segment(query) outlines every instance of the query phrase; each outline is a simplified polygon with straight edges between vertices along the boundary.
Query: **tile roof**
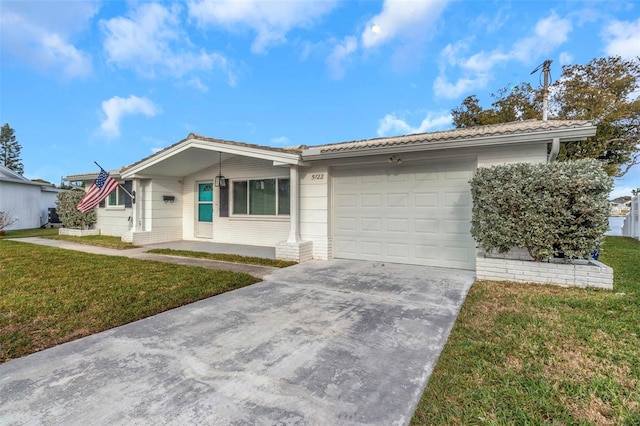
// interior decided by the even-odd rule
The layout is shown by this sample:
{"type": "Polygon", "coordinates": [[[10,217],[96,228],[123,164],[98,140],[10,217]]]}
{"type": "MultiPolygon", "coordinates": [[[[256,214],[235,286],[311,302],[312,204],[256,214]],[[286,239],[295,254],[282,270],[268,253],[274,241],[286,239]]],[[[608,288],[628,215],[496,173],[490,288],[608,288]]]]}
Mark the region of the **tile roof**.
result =
{"type": "Polygon", "coordinates": [[[323,153],[364,149],[391,146],[409,145],[421,143],[439,142],[453,140],[477,139],[478,138],[538,132],[546,130],[558,130],[588,127],[593,125],[590,121],[582,120],[550,120],[546,121],[536,120],[521,121],[463,128],[429,133],[412,134],[403,136],[368,139],[308,147],[319,150],[323,153]]]}

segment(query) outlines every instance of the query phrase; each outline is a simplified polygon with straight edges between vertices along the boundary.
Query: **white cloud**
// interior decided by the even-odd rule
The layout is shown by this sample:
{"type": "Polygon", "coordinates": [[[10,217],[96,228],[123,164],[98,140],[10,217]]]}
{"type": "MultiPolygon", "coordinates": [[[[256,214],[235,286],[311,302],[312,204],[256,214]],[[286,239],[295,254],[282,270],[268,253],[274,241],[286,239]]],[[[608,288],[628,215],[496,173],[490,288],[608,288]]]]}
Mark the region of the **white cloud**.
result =
{"type": "Polygon", "coordinates": [[[279,136],[281,137],[275,137],[271,139],[271,143],[277,146],[286,146],[290,141],[288,137],[284,136],[279,136]]]}
{"type": "Polygon", "coordinates": [[[105,118],[101,125],[101,129],[103,133],[110,137],[120,137],[120,122],[125,116],[132,115],[144,115],[148,117],[153,117],[161,112],[160,108],[156,106],[153,102],[146,98],[142,98],[132,95],[127,98],[123,98],[116,96],[102,102],[102,108],[105,118]]]}
{"type": "Polygon", "coordinates": [[[187,84],[203,93],[207,93],[209,89],[206,85],[204,85],[200,79],[196,77],[194,77],[187,81],[187,84]]]}
{"type": "Polygon", "coordinates": [[[439,0],[408,1],[404,0],[385,0],[381,12],[368,21],[361,35],[362,44],[364,48],[370,48],[382,45],[398,38],[408,40],[423,39],[440,15],[446,6],[447,1],[439,0]]]}
{"type": "Polygon", "coordinates": [[[465,77],[457,79],[455,83],[451,83],[444,75],[439,75],[434,81],[433,88],[436,96],[447,99],[454,99],[470,93],[475,89],[484,88],[488,82],[488,76],[484,75],[476,76],[472,78],[465,77]]]}
{"type": "Polygon", "coordinates": [[[566,52],[561,52],[559,56],[559,59],[560,65],[569,65],[573,63],[573,57],[570,53],[566,52]]]}
{"type": "Polygon", "coordinates": [[[269,47],[286,42],[286,34],[295,28],[310,27],[319,19],[334,9],[337,1],[331,0],[305,1],[240,0],[203,0],[188,2],[189,16],[202,26],[212,25],[225,27],[227,29],[249,28],[257,33],[251,48],[254,53],[266,53],[269,47]]]}
{"type": "Polygon", "coordinates": [[[50,70],[67,78],[85,77],[91,73],[92,67],[90,55],[71,43],[69,39],[85,29],[94,15],[98,12],[99,6],[90,2],[2,2],[2,12],[0,16],[0,44],[3,57],[9,52],[16,57],[29,63],[40,70],[50,70]]]}
{"type": "Polygon", "coordinates": [[[180,14],[182,9],[178,3],[166,7],[156,3],[143,3],[127,17],[118,17],[100,22],[105,37],[104,48],[108,62],[122,69],[131,69],[144,77],[154,77],[158,74],[180,78],[195,72],[207,72],[217,69],[226,72],[229,84],[235,85],[236,77],[229,65],[227,58],[220,54],[193,47],[188,35],[181,28],[180,14]]]}
{"type": "Polygon", "coordinates": [[[441,130],[450,127],[452,123],[452,115],[448,112],[428,112],[418,127],[414,127],[409,124],[406,119],[398,117],[398,113],[390,113],[380,120],[377,131],[378,136],[388,136],[410,134],[422,133],[435,130],[441,130]]]}
{"type": "MultiPolygon", "coordinates": [[[[496,49],[492,51],[481,51],[468,57],[462,56],[469,48],[470,40],[464,40],[448,45],[440,52],[441,64],[440,74],[434,82],[434,90],[438,96],[446,98],[456,98],[470,93],[474,90],[485,87],[488,83],[492,75],[492,71],[496,66],[511,61],[517,61],[529,65],[538,61],[545,55],[549,54],[566,42],[569,34],[572,30],[572,25],[569,19],[560,17],[554,11],[548,16],[538,21],[534,27],[531,34],[514,42],[508,49],[496,49]],[[447,75],[453,67],[453,73],[460,75],[455,82],[451,82],[451,78],[447,75]]],[[[568,54],[561,54],[561,61],[571,59],[568,54]]]]}
{"type": "Polygon", "coordinates": [[[603,32],[603,35],[607,43],[605,49],[606,55],[617,56],[627,59],[631,59],[640,55],[640,18],[635,21],[630,22],[624,21],[613,21],[607,25],[603,32]]]}
{"type": "Polygon", "coordinates": [[[515,42],[507,57],[515,59],[525,64],[530,64],[542,56],[551,52],[568,40],[568,35],[572,30],[572,25],[570,20],[560,18],[555,12],[548,17],[537,22],[532,35],[515,42]]]}
{"type": "Polygon", "coordinates": [[[357,49],[358,45],[357,38],[349,36],[345,38],[342,42],[338,42],[333,51],[326,60],[332,77],[337,80],[343,78],[345,73],[344,62],[348,60],[350,55],[352,55],[357,49]]]}

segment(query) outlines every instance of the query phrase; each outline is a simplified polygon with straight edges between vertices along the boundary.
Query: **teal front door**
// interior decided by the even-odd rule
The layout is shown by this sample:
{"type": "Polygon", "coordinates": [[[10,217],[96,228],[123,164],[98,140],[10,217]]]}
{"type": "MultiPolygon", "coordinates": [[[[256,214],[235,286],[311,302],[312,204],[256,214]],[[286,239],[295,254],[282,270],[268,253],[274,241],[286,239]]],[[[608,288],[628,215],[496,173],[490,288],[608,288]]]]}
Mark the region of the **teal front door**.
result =
{"type": "Polygon", "coordinates": [[[197,199],[196,214],[197,218],[196,227],[196,237],[207,238],[213,238],[213,203],[214,199],[213,182],[197,182],[197,199]]]}

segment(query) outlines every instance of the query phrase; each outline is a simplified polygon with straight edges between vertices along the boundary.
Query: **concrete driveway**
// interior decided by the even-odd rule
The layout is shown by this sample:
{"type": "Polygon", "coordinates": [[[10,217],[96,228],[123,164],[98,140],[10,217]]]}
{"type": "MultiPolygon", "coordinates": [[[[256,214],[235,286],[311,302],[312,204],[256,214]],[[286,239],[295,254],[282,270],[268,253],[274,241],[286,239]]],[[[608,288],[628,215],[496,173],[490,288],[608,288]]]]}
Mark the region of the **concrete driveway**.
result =
{"type": "Polygon", "coordinates": [[[402,425],[408,423],[473,280],[474,272],[362,261],[313,261],[275,272],[260,283],[208,299],[0,365],[0,424],[53,424],[80,425],[95,424],[306,425],[402,425]]]}

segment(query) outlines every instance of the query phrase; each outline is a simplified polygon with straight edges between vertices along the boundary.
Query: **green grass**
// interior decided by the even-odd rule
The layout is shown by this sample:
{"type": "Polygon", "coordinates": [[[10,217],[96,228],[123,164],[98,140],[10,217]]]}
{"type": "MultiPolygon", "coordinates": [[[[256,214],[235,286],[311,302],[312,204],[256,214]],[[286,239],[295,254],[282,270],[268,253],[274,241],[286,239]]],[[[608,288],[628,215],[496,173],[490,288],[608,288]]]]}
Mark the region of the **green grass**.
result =
{"type": "Polygon", "coordinates": [[[68,341],[159,313],[191,302],[255,283],[258,279],[247,274],[190,267],[165,263],[130,259],[123,257],[96,255],[18,242],[0,240],[0,362],[32,353],[68,341]]]}
{"type": "Polygon", "coordinates": [[[479,281],[474,283],[422,397],[411,424],[614,424],[639,425],[640,418],[640,242],[620,237],[607,237],[600,260],[614,268],[614,291],[479,281]]]}
{"type": "Polygon", "coordinates": [[[58,228],[34,228],[36,229],[13,230],[5,231],[5,235],[0,235],[0,239],[14,238],[31,237],[42,237],[44,238],[52,236],[58,235],[58,228]]]}
{"type": "Polygon", "coordinates": [[[152,249],[147,252],[150,253],[188,257],[201,258],[228,262],[250,264],[269,266],[280,268],[291,266],[296,264],[297,262],[276,259],[272,259],[231,254],[202,252],[168,249],[152,249]]]}
{"type": "Polygon", "coordinates": [[[58,235],[58,228],[48,228],[46,229],[39,228],[35,229],[27,229],[23,230],[7,231],[5,235],[0,236],[0,239],[14,238],[35,237],[66,241],[82,244],[118,249],[128,249],[138,247],[130,243],[123,242],[120,237],[99,235],[78,237],[65,235],[58,235]]]}
{"type": "Polygon", "coordinates": [[[48,239],[59,240],[82,244],[91,245],[122,250],[123,249],[131,249],[138,247],[131,243],[122,241],[120,237],[114,236],[94,235],[78,237],[80,236],[58,235],[54,235],[50,236],[47,236],[48,239]]]}

